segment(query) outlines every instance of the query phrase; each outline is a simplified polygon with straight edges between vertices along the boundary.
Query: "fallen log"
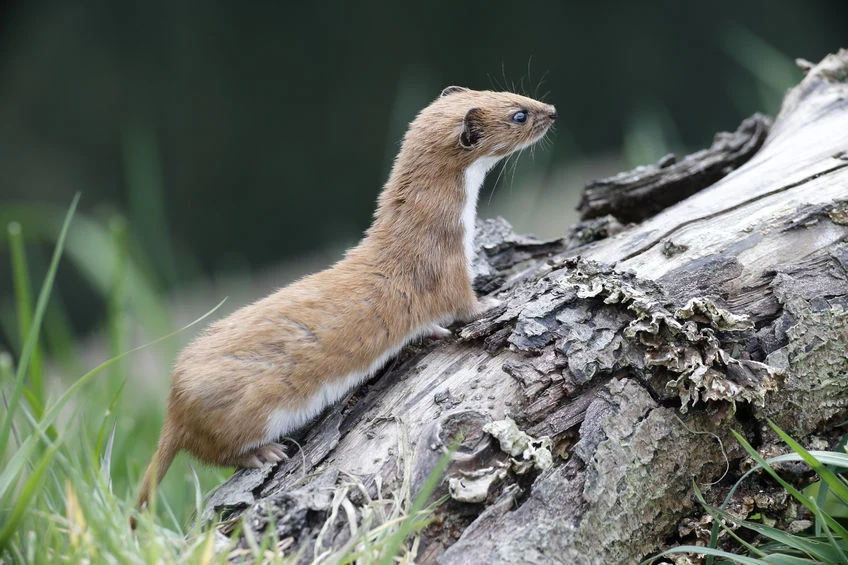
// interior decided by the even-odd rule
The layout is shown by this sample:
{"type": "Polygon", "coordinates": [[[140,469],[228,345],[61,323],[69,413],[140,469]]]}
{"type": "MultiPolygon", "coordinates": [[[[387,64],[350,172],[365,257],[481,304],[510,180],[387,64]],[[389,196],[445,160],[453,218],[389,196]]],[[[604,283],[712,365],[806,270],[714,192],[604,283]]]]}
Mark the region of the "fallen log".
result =
{"type": "Polygon", "coordinates": [[[448,498],[406,549],[416,563],[632,563],[659,550],[695,509],[692,481],[716,497],[739,470],[743,455],[728,432],[739,429],[760,447],[769,442],[763,423],[768,416],[802,441],[846,418],[848,405],[848,51],[843,50],[819,62],[787,96],[772,127],[761,116],[744,123],[735,136],[718,138],[730,152],[709,151],[591,184],[583,203],[587,220],[559,241],[516,236],[502,220],[479,222],[475,286],[501,299],[502,307],[467,326],[454,328],[456,339],[411,345],[369,382],[293,440],[288,462],[239,471],[208,498],[203,519],[217,519],[220,535],[259,536],[272,524],[281,549],[305,562],[337,556],[362,543],[364,532],[407,512],[446,452],[451,454],[444,479],[429,499],[448,498]],[[666,193],[668,186],[686,187],[679,199],[666,193]],[[601,199],[616,206],[594,206],[601,199]]]}

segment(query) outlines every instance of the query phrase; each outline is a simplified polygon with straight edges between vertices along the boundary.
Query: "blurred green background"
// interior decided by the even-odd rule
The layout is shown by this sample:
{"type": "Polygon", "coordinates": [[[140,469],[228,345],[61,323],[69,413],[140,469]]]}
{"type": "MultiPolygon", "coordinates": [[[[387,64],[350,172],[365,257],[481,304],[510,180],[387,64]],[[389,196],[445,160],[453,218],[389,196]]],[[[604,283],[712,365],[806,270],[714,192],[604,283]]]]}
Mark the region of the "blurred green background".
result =
{"type": "MultiPolygon", "coordinates": [[[[520,230],[547,236],[562,235],[577,216],[573,210],[584,182],[662,157],[707,146],[716,131],[731,130],[755,110],[775,114],[785,89],[802,78],[792,58],[815,60],[848,44],[848,1],[767,0],[695,2],[479,2],[357,3],[107,1],[0,3],[0,323],[0,386],[6,395],[29,328],[34,301],[67,208],[76,192],[82,194],[25,384],[25,404],[37,414],[89,368],[140,343],[164,335],[209,310],[225,296],[231,297],[216,317],[339,258],[369,225],[374,205],[408,122],[447,85],[516,90],[555,103],[560,115],[551,147],[489,176],[479,207],[481,216],[503,215],[520,230]]],[[[80,493],[90,487],[88,459],[97,459],[112,423],[117,425],[110,472],[123,512],[128,512],[138,478],[154,447],[165,405],[170,368],[177,350],[198,328],[112,365],[68,405],[60,425],[69,443],[67,458],[51,467],[54,483],[22,523],[32,526],[66,498],[61,477],[72,476],[80,493]]],[[[190,513],[194,482],[183,457],[164,483],[170,522],[178,529],[190,513]]],[[[227,470],[200,470],[203,491],[220,482],[227,470]]],[[[111,510],[102,514],[104,523],[126,523],[111,510]]],[[[16,446],[0,446],[0,462],[8,461],[16,446]]],[[[13,419],[25,430],[28,422],[19,414],[13,419]]]]}
{"type": "MultiPolygon", "coordinates": [[[[116,213],[128,218],[128,240],[156,289],[167,290],[200,279],[236,272],[253,272],[308,252],[331,249],[327,262],[364,231],[406,125],[445,85],[458,84],[480,89],[505,87],[539,95],[557,105],[562,116],[553,148],[505,173],[493,200],[484,192],[480,214],[504,213],[520,228],[555,236],[575,218],[568,198],[552,217],[549,193],[575,195],[586,178],[659,157],[665,151],[701,148],[716,131],[730,129],[755,110],[774,112],[785,87],[800,78],[791,61],[795,56],[816,60],[848,41],[848,2],[787,0],[691,2],[498,2],[340,3],[163,1],[119,2],[93,0],[81,2],[36,1],[7,4],[0,19],[0,206],[34,203],[65,207],[75,192],[82,191],[81,212],[104,221],[116,213]]],[[[89,332],[104,318],[106,305],[77,265],[64,269],[58,285],[76,332],[89,332]]],[[[6,255],[0,258],[0,300],[8,302],[11,286],[6,255]]]]}

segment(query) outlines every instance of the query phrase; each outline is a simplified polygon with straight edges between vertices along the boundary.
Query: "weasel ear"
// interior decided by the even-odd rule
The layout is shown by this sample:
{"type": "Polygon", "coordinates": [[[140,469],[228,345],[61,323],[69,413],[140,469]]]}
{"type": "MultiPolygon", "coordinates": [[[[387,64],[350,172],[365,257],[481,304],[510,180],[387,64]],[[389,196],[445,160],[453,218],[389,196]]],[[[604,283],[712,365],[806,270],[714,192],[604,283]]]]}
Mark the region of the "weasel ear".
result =
{"type": "Polygon", "coordinates": [[[449,86],[441,91],[440,98],[451,94],[463,92],[466,92],[470,89],[464,87],[458,86],[449,86]]]}
{"type": "Polygon", "coordinates": [[[467,111],[463,121],[463,127],[459,138],[460,144],[464,149],[469,149],[478,144],[483,132],[483,112],[481,108],[475,107],[467,111]]]}

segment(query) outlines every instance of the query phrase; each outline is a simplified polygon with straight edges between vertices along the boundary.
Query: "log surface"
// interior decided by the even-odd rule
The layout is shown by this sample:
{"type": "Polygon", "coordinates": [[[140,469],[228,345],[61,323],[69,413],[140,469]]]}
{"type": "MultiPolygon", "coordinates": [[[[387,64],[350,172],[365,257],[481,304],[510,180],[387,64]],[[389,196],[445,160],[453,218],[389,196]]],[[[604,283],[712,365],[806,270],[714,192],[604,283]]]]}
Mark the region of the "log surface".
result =
{"type": "MultiPolygon", "coordinates": [[[[435,497],[451,493],[414,545],[416,563],[633,563],[657,551],[693,511],[692,480],[709,493],[711,483],[737,470],[743,455],[728,431],[738,429],[763,446],[762,423],[768,415],[802,440],[845,418],[848,404],[848,50],[823,59],[788,95],[765,140],[753,141],[768,124],[762,117],[739,129],[754,132],[736,151],[748,151],[747,162],[716,180],[672,206],[651,208],[639,224],[625,227],[613,217],[591,219],[560,240],[542,241],[515,235],[502,220],[478,223],[475,286],[503,300],[501,308],[456,331],[456,339],[411,345],[372,380],[298,436],[287,463],[238,472],[209,498],[204,517],[225,514],[218,531],[231,536],[239,519],[258,536],[273,521],[282,544],[306,562],[344,552],[357,528],[374,527],[388,503],[407,509],[449,445],[460,442],[435,497]],[[509,455],[490,432],[509,418],[529,437],[526,457],[509,455]]],[[[623,174],[639,186],[670,186],[681,181],[682,169],[671,166],[623,174]]]]}
{"type": "Polygon", "coordinates": [[[735,132],[723,132],[716,134],[711,147],[689,155],[680,160],[673,154],[666,155],[653,165],[643,166],[611,177],[590,182],[586,187],[578,207],[583,220],[610,214],[622,221],[631,222],[641,221],[713,184],[746,162],[760,149],[766,138],[772,121],[763,115],[755,114],[742,122],[735,132]]]}

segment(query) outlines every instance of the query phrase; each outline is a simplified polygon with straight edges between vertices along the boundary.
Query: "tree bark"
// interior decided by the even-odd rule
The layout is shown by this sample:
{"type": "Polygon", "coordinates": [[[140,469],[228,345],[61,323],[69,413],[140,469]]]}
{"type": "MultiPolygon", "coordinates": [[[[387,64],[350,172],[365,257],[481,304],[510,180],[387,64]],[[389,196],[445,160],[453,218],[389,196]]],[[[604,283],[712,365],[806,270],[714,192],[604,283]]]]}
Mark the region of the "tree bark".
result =
{"type": "Polygon", "coordinates": [[[308,561],[342,552],[358,530],[380,524],[379,500],[407,509],[450,444],[457,444],[443,482],[432,497],[450,494],[412,548],[417,563],[633,563],[659,550],[693,512],[693,480],[714,497],[722,493],[744,459],[729,431],[737,428],[762,448],[774,442],[762,432],[766,416],[803,440],[845,418],[848,393],[848,50],[824,58],[786,97],[772,128],[763,117],[750,118],[735,134],[724,134],[712,148],[669,165],[669,160],[590,185],[583,203],[586,217],[615,214],[586,221],[560,240],[542,241],[513,234],[503,220],[478,223],[475,285],[484,292],[496,292],[503,305],[483,318],[456,330],[457,339],[411,345],[376,377],[302,433],[289,461],[255,470],[240,470],[209,498],[204,518],[225,513],[218,531],[230,536],[239,520],[258,537],[273,520],[282,547],[308,561]],[[591,207],[601,200],[616,203],[611,207],[591,207]],[[625,227],[616,220],[643,220],[625,227]],[[672,199],[673,187],[688,187],[672,199]]]}

